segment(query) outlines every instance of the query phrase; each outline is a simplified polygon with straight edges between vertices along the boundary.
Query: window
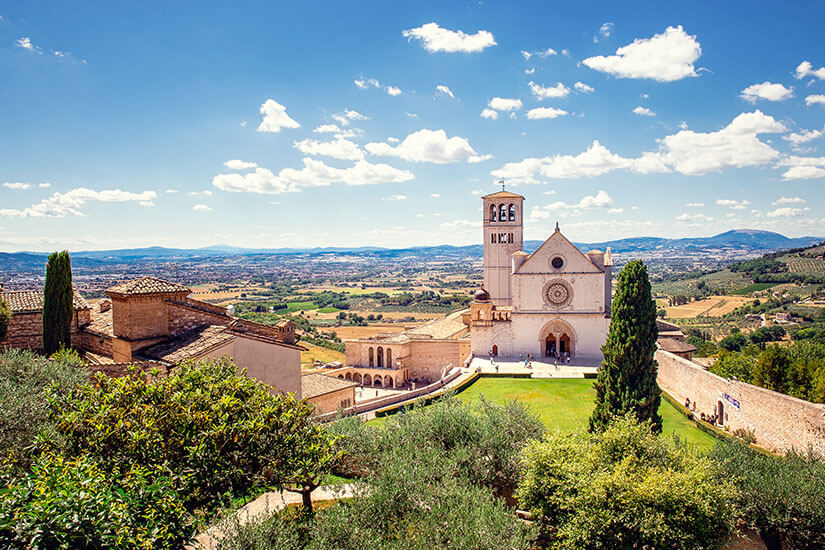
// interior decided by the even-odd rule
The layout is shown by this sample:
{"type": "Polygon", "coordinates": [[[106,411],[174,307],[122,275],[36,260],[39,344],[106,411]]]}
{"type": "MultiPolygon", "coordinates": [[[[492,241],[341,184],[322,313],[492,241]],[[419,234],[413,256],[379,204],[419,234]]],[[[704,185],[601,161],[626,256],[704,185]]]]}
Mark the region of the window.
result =
{"type": "Polygon", "coordinates": [[[513,237],[513,233],[508,233],[508,241],[506,241],[510,244],[512,244],[514,240],[513,237]]]}
{"type": "Polygon", "coordinates": [[[506,243],[506,234],[504,233],[500,233],[499,236],[499,243],[506,243]]]}
{"type": "Polygon", "coordinates": [[[374,351],[372,347],[369,348],[368,357],[368,363],[370,367],[374,367],[374,351]]]}
{"type": "Polygon", "coordinates": [[[392,363],[392,353],[390,348],[387,348],[386,353],[386,363],[388,368],[392,368],[393,364],[392,363]]]}
{"type": "Polygon", "coordinates": [[[503,222],[507,221],[507,212],[506,205],[502,204],[499,209],[499,221],[503,222]]]}
{"type": "Polygon", "coordinates": [[[554,257],[551,262],[552,267],[556,269],[560,269],[564,264],[563,258],[559,257],[554,257]]]}
{"type": "Polygon", "coordinates": [[[490,221],[495,222],[497,218],[496,217],[496,209],[497,211],[496,205],[490,205],[490,221]]]}
{"type": "Polygon", "coordinates": [[[515,221],[516,219],[516,215],[515,208],[514,204],[510,204],[509,207],[509,221],[515,221]]]}
{"type": "Polygon", "coordinates": [[[383,348],[379,346],[377,349],[377,365],[380,369],[381,368],[385,365],[384,364],[383,348]]]}
{"type": "Polygon", "coordinates": [[[496,235],[497,234],[493,233],[491,235],[491,243],[495,244],[496,242],[496,235]]]}

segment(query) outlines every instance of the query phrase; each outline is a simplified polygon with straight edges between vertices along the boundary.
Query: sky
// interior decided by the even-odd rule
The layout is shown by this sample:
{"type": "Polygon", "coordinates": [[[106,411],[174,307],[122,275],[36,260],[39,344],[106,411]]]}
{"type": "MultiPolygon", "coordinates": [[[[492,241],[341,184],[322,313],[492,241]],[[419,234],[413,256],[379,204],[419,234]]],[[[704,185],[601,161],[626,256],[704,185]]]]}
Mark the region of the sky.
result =
{"type": "Polygon", "coordinates": [[[557,220],[571,241],[596,242],[635,236],[709,236],[731,229],[765,229],[791,236],[825,236],[825,2],[588,2],[566,3],[498,1],[468,2],[52,2],[5,0],[0,3],[0,251],[90,250],[148,246],[197,247],[219,244],[254,247],[462,245],[481,242],[481,196],[505,187],[525,196],[525,239],[546,239],[557,220]]]}

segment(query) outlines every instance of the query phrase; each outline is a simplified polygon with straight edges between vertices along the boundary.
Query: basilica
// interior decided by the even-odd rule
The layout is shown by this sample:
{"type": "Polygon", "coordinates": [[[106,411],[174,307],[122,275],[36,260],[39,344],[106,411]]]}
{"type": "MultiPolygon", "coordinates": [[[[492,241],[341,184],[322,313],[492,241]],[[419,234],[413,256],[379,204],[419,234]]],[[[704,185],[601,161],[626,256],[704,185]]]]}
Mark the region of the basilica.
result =
{"type": "Polygon", "coordinates": [[[523,251],[524,196],[503,190],[483,197],[484,284],[475,293],[469,308],[419,327],[401,333],[380,335],[346,341],[346,368],[336,372],[337,376],[365,385],[399,387],[413,381],[439,380],[449,368],[465,366],[475,357],[492,357],[515,360],[528,357],[538,360],[596,366],[602,359],[601,346],[605,343],[610,321],[612,286],[612,262],[610,250],[582,252],[562,234],[557,224],[554,233],[533,253],[523,251]]]}

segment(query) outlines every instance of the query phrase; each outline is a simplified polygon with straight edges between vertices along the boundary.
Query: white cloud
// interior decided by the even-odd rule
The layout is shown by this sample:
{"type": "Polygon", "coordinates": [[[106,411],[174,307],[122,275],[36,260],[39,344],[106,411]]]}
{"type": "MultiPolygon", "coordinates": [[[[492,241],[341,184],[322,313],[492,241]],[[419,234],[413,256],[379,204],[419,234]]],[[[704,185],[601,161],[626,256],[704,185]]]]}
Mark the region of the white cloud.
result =
{"type": "Polygon", "coordinates": [[[825,95],[819,94],[812,95],[808,95],[805,99],[806,105],[809,106],[816,104],[821,104],[825,105],[825,95]]]}
{"type": "Polygon", "coordinates": [[[259,167],[253,172],[245,174],[219,174],[213,178],[213,186],[224,191],[270,194],[298,191],[303,188],[328,186],[334,183],[341,183],[352,186],[371,185],[385,183],[400,183],[414,179],[414,175],[409,171],[397,169],[385,164],[374,164],[364,160],[357,161],[353,166],[346,168],[336,168],[327,165],[322,161],[304,157],[303,161],[304,167],[300,169],[288,168],[282,169],[277,175],[267,169],[259,167]]]}
{"type": "Polygon", "coordinates": [[[322,155],[344,160],[360,160],[364,158],[364,154],[358,145],[348,140],[338,136],[335,140],[323,142],[318,140],[308,139],[294,142],[293,146],[303,153],[311,155],[322,155]]]}
{"type": "Polygon", "coordinates": [[[16,42],[16,46],[27,50],[34,51],[37,49],[31,42],[30,38],[26,37],[20,37],[16,42]]]}
{"type": "Polygon", "coordinates": [[[438,193],[431,193],[430,196],[430,198],[439,198],[442,196],[438,193]]]}
{"type": "Polygon", "coordinates": [[[212,211],[212,208],[205,204],[197,204],[192,207],[193,212],[194,211],[201,212],[205,212],[212,211]]]}
{"type": "Polygon", "coordinates": [[[140,201],[139,204],[140,206],[145,207],[153,207],[157,205],[152,201],[140,201]]]}
{"type": "Polygon", "coordinates": [[[367,89],[371,87],[379,88],[380,84],[378,80],[369,78],[355,79],[354,83],[358,88],[363,89],[367,89]]]}
{"type": "Polygon", "coordinates": [[[264,116],[256,131],[261,132],[269,132],[276,133],[280,132],[281,128],[299,128],[300,124],[287,115],[285,107],[273,99],[268,99],[260,106],[260,113],[264,116]]]}
{"type": "Polygon", "coordinates": [[[598,142],[594,141],[586,151],[577,155],[557,155],[540,158],[527,158],[519,162],[506,163],[502,168],[491,172],[494,177],[525,183],[538,183],[534,176],[537,171],[543,177],[558,179],[571,179],[585,177],[594,177],[617,169],[630,167],[633,161],[621,157],[612,153],[598,142]]]}
{"type": "Polygon", "coordinates": [[[786,197],[784,196],[770,203],[775,206],[782,204],[802,204],[806,203],[806,200],[800,197],[786,197]]]}
{"type": "Polygon", "coordinates": [[[540,100],[550,98],[561,98],[566,96],[570,93],[570,89],[565,86],[559,81],[555,86],[545,87],[530,80],[529,86],[535,97],[540,100]]]}
{"type": "Polygon", "coordinates": [[[63,193],[55,193],[51,196],[27,208],[21,210],[13,209],[0,209],[0,217],[50,217],[83,216],[80,208],[90,201],[106,202],[151,201],[157,198],[157,193],[153,191],[144,191],[140,193],[134,193],[117,189],[96,191],[86,188],[77,188],[63,193]]]}
{"type": "Polygon", "coordinates": [[[392,96],[396,96],[401,95],[402,92],[401,89],[395,86],[388,86],[384,88],[388,95],[392,96]]]}
{"type": "Polygon", "coordinates": [[[734,210],[742,210],[746,208],[746,206],[751,205],[750,201],[746,200],[739,201],[731,199],[717,199],[716,204],[720,206],[724,206],[734,210]]]}
{"type": "Polygon", "coordinates": [[[701,56],[701,47],[694,36],[686,34],[681,25],[677,27],[668,27],[662,34],[658,34],[648,39],[637,39],[632,43],[617,49],[616,54],[609,56],[596,56],[585,59],[583,63],[592,69],[614,75],[620,78],[647,78],[662,82],[668,82],[690,77],[698,76],[694,66],[695,61],[701,56]]]}
{"type": "Polygon", "coordinates": [[[593,40],[595,44],[599,41],[599,37],[605,39],[609,37],[611,33],[615,23],[609,22],[604,22],[600,27],[597,35],[595,35],[593,40]]]}
{"type": "Polygon", "coordinates": [[[624,211],[621,209],[612,209],[614,203],[613,200],[605,190],[599,190],[596,195],[589,195],[585,196],[577,203],[566,203],[562,201],[558,201],[544,206],[537,206],[532,209],[530,215],[530,219],[534,221],[548,219],[552,215],[563,217],[575,215],[581,210],[611,208],[611,210],[615,210],[624,211]]]}
{"type": "Polygon", "coordinates": [[[793,155],[785,158],[778,162],[777,166],[789,168],[782,175],[783,180],[787,181],[803,179],[814,179],[825,178],[825,157],[802,157],[793,155]]]}
{"type": "Polygon", "coordinates": [[[495,157],[491,154],[486,154],[482,155],[475,155],[468,158],[467,161],[469,163],[479,163],[493,158],[495,157]]]}
{"type": "Polygon", "coordinates": [[[315,133],[339,133],[343,130],[338,126],[334,124],[324,124],[326,125],[321,125],[317,127],[312,131],[315,133]]]}
{"type": "Polygon", "coordinates": [[[794,146],[798,146],[804,143],[806,143],[823,136],[823,130],[804,130],[804,129],[797,133],[793,133],[783,136],[782,139],[791,142],[794,146]]]}
{"type": "Polygon", "coordinates": [[[683,213],[678,216],[676,216],[675,220],[682,222],[708,222],[713,220],[713,218],[708,216],[701,213],[691,214],[687,213],[683,213]]]}
{"type": "Polygon", "coordinates": [[[574,84],[574,88],[576,92],[583,93],[591,93],[595,91],[593,87],[589,86],[589,85],[579,81],[574,84]]]}
{"type": "Polygon", "coordinates": [[[655,117],[656,113],[650,109],[642,106],[638,106],[632,110],[633,113],[642,116],[655,117]]]}
{"type": "Polygon", "coordinates": [[[406,112],[406,114],[409,118],[416,119],[418,118],[418,115],[414,113],[408,112],[406,112]]]}
{"type": "Polygon", "coordinates": [[[529,69],[525,69],[524,72],[527,75],[531,75],[535,73],[535,68],[527,68],[529,69]]]}
{"type": "Polygon", "coordinates": [[[233,159],[225,162],[224,166],[230,169],[237,170],[243,170],[247,169],[256,168],[258,164],[251,162],[247,162],[237,159],[233,159]]]}
{"type": "Polygon", "coordinates": [[[749,86],[742,91],[740,95],[741,98],[753,104],[760,99],[771,101],[782,101],[793,97],[793,87],[787,88],[782,84],[765,81],[765,82],[749,86]]]}
{"type": "Polygon", "coordinates": [[[200,191],[196,192],[190,192],[189,195],[192,196],[197,196],[201,195],[208,196],[212,196],[212,191],[207,189],[207,190],[200,191]]]}
{"type": "Polygon", "coordinates": [[[488,47],[496,45],[493,34],[485,30],[480,30],[473,34],[467,34],[460,30],[455,31],[443,28],[433,21],[419,27],[402,31],[402,35],[410,40],[414,39],[421,40],[425,49],[430,52],[464,52],[469,53],[478,52],[488,47]]]}
{"type": "Polygon", "coordinates": [[[557,52],[553,48],[548,48],[545,50],[532,52],[521,50],[521,54],[527,62],[531,57],[535,56],[543,58],[557,55],[557,52]]]}
{"type": "Polygon", "coordinates": [[[480,196],[485,194],[485,191],[481,189],[471,190],[471,195],[476,196],[480,196]]]}
{"type": "Polygon", "coordinates": [[[18,190],[27,190],[31,188],[30,184],[22,182],[6,182],[2,184],[2,186],[9,189],[18,190]]]}
{"type": "Polygon", "coordinates": [[[381,200],[388,201],[402,201],[407,199],[407,196],[400,194],[397,194],[386,197],[385,197],[381,200]]]}
{"type": "Polygon", "coordinates": [[[687,202],[686,207],[704,207],[704,203],[701,203],[695,202],[693,203],[688,203],[687,202]]]}
{"type": "Polygon", "coordinates": [[[609,215],[610,214],[620,214],[624,212],[624,209],[622,208],[612,208],[608,210],[609,215]]]}
{"type": "Polygon", "coordinates": [[[519,99],[504,98],[498,97],[494,97],[488,102],[488,107],[497,111],[512,111],[521,109],[524,103],[519,99]]]}
{"type": "Polygon", "coordinates": [[[766,213],[766,217],[770,218],[781,217],[795,217],[802,216],[805,212],[810,211],[810,208],[802,208],[782,207],[766,213]]]}
{"type": "Polygon", "coordinates": [[[494,120],[498,118],[498,112],[489,108],[485,108],[481,113],[480,117],[494,120]]]}
{"type": "Polygon", "coordinates": [[[552,119],[569,114],[567,111],[560,109],[545,107],[540,108],[536,108],[532,109],[527,112],[527,118],[532,120],[541,119],[545,119],[549,118],[552,119]]]}
{"type": "Polygon", "coordinates": [[[801,79],[807,76],[812,76],[817,78],[821,80],[825,80],[825,66],[818,69],[814,69],[811,63],[807,61],[803,61],[795,70],[795,75],[796,79],[801,79]]]}
{"type": "Polygon", "coordinates": [[[455,98],[455,96],[449,87],[445,85],[437,85],[436,88],[437,94],[449,96],[451,98],[455,98]]]}
{"type": "Polygon", "coordinates": [[[41,189],[45,188],[49,188],[51,187],[51,183],[47,182],[43,182],[38,185],[38,188],[42,188],[41,189]]]}
{"type": "Polygon", "coordinates": [[[171,194],[178,193],[178,190],[172,189],[168,189],[164,192],[167,194],[171,194]]]}
{"type": "Polygon", "coordinates": [[[407,136],[398,144],[394,146],[387,143],[368,143],[365,147],[368,152],[374,155],[399,157],[410,162],[430,162],[438,164],[443,164],[461,161],[466,159],[470,162],[479,162],[486,159],[479,156],[466,139],[458,136],[448,138],[446,132],[442,129],[436,130],[422,129],[407,136]]]}
{"type": "Polygon", "coordinates": [[[348,126],[352,120],[369,120],[369,117],[363,115],[356,111],[348,109],[346,109],[342,112],[331,115],[332,118],[344,126],[348,126]]]}

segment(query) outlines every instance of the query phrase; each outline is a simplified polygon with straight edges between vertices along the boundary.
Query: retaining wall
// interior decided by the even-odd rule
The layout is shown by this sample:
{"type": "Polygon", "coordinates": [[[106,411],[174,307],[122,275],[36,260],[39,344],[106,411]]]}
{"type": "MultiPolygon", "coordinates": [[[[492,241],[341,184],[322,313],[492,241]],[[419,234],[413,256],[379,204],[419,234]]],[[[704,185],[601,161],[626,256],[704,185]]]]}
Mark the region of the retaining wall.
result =
{"type": "Polygon", "coordinates": [[[658,362],[658,382],[660,387],[683,404],[688,397],[696,406],[695,414],[697,418],[703,413],[710,415],[716,412],[721,404],[724,417],[723,425],[731,432],[741,429],[753,433],[758,445],[776,452],[784,452],[793,448],[804,451],[810,447],[825,455],[825,405],[812,403],[739,381],[725,379],[707,371],[696,363],[659,349],[655,355],[658,362]]]}

